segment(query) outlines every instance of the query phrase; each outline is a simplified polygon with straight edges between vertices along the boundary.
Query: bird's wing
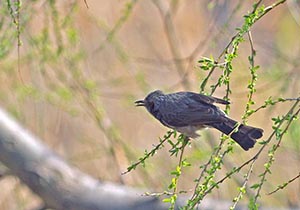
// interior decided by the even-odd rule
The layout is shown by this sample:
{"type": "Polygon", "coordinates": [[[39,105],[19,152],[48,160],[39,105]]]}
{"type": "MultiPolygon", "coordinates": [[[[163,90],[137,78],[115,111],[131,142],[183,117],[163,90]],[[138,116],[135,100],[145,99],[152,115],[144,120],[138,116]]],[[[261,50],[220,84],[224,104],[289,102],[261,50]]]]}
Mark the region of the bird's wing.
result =
{"type": "Polygon", "coordinates": [[[197,101],[209,104],[217,103],[222,104],[229,104],[229,102],[222,99],[211,96],[209,96],[201,94],[191,92],[187,92],[188,97],[196,101],[197,101]]]}
{"type": "Polygon", "coordinates": [[[162,104],[159,109],[160,114],[161,116],[159,120],[164,124],[170,127],[181,127],[191,125],[208,125],[212,123],[219,122],[223,122],[227,120],[226,115],[214,105],[200,102],[197,102],[189,99],[176,105],[168,103],[162,104]]]}

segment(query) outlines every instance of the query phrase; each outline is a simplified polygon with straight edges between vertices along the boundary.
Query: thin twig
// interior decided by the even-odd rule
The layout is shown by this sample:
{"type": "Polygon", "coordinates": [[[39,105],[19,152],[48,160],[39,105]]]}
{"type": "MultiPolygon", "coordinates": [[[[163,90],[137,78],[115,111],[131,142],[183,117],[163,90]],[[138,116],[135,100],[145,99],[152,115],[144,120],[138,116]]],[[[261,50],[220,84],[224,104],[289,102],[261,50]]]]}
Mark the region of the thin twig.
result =
{"type": "MultiPolygon", "coordinates": [[[[186,145],[187,146],[189,139],[190,138],[186,136],[182,137],[184,138],[182,142],[182,145],[180,149],[180,155],[178,165],[177,167],[180,169],[180,173],[181,173],[183,162],[183,156],[186,145]]],[[[175,179],[175,183],[174,183],[175,185],[173,189],[173,195],[176,195],[177,194],[178,184],[179,177],[181,174],[180,175],[176,175],[175,179]]],[[[172,202],[172,204],[169,209],[174,209],[175,207],[175,202],[172,202]]]]}
{"type": "Polygon", "coordinates": [[[20,55],[20,50],[22,43],[21,44],[20,33],[21,35],[20,28],[20,12],[21,4],[20,0],[17,0],[16,15],[17,22],[16,26],[17,30],[17,53],[18,59],[17,63],[18,67],[18,73],[20,80],[23,85],[25,84],[23,80],[22,74],[21,74],[20,55]]]}
{"type": "MultiPolygon", "coordinates": [[[[194,208],[196,204],[200,202],[202,199],[204,197],[220,184],[224,182],[227,179],[231,177],[234,173],[238,172],[247,165],[251,163],[256,161],[262,152],[266,147],[271,140],[272,140],[276,133],[275,129],[266,141],[265,141],[263,145],[257,153],[251,158],[238,167],[234,168],[229,172],[222,178],[217,181],[211,186],[206,190],[205,190],[201,196],[202,197],[194,198],[193,198],[189,200],[194,200],[193,203],[194,204],[190,207],[194,208]]],[[[284,118],[285,120],[289,116],[293,109],[298,105],[299,101],[296,101],[295,103],[287,113],[284,118]]],[[[284,121],[283,119],[276,127],[277,129],[281,127],[284,121]]],[[[299,115],[300,109],[295,113],[299,115]]]]}
{"type": "MultiPolygon", "coordinates": [[[[299,114],[300,110],[300,108],[292,115],[294,116],[290,116],[292,113],[294,109],[299,103],[299,101],[296,101],[295,103],[289,111],[284,117],[280,123],[280,124],[284,124],[283,123],[286,119],[290,118],[291,120],[289,120],[287,125],[283,131],[281,133],[278,141],[275,145],[273,149],[273,155],[269,157],[268,163],[271,163],[271,159],[272,161],[274,157],[273,156],[276,150],[277,150],[281,143],[283,135],[285,134],[292,122],[292,119],[293,119],[299,114]]],[[[269,168],[266,168],[264,172],[260,175],[261,179],[261,181],[258,188],[257,192],[255,196],[254,201],[256,204],[258,197],[259,199],[261,189],[263,184],[266,179],[264,178],[266,177],[268,172],[269,172],[269,168]]],[[[274,132],[276,132],[276,129],[274,129],[274,132]]]]}
{"type": "Polygon", "coordinates": [[[160,143],[154,146],[154,148],[150,151],[146,153],[143,157],[139,159],[140,160],[132,164],[128,167],[126,171],[121,173],[123,175],[127,174],[129,172],[134,169],[139,165],[143,163],[144,163],[145,160],[149,158],[149,157],[154,155],[157,150],[161,148],[166,141],[174,134],[174,131],[169,131],[167,135],[164,136],[164,139],[160,140],[160,143]]]}
{"type": "MultiPolygon", "coordinates": [[[[221,58],[227,53],[229,49],[237,38],[244,35],[245,34],[240,34],[240,31],[233,36],[231,40],[223,50],[215,61],[217,62],[215,63],[219,63],[221,58]]],[[[262,14],[256,18],[252,24],[252,25],[256,22],[273,9],[279,5],[285,2],[287,0],[282,0],[275,3],[270,6],[265,8],[262,14]]],[[[213,66],[210,70],[207,76],[202,82],[200,86],[200,89],[202,93],[208,81],[208,80],[216,69],[216,66],[213,66]]],[[[257,5],[252,12],[252,14],[256,12],[258,4],[259,5],[261,1],[262,0],[258,1],[257,5]]],[[[211,93],[212,95],[215,91],[217,87],[217,85],[214,85],[214,88],[212,89],[211,93]]]]}
{"type": "Polygon", "coordinates": [[[277,187],[274,191],[267,193],[267,195],[270,195],[275,193],[280,190],[285,188],[286,186],[294,181],[299,178],[300,178],[300,171],[299,174],[293,178],[289,180],[285,183],[277,187]]]}
{"type": "Polygon", "coordinates": [[[88,0],[84,0],[85,6],[86,4],[87,9],[89,9],[89,7],[87,1],[88,0]]]}
{"type": "Polygon", "coordinates": [[[124,14],[119,18],[114,26],[107,34],[104,40],[102,41],[97,49],[95,49],[94,53],[101,51],[104,47],[106,43],[107,42],[111,42],[114,38],[116,34],[122,27],[131,14],[134,7],[137,2],[137,0],[131,0],[130,3],[126,3],[126,6],[124,10],[124,14]]]}
{"type": "Polygon", "coordinates": [[[242,197],[242,196],[245,192],[242,190],[246,190],[246,187],[251,175],[253,171],[253,166],[254,168],[255,161],[252,161],[252,162],[246,175],[246,178],[243,183],[242,187],[241,187],[237,197],[233,200],[235,200],[232,206],[233,207],[229,209],[235,209],[236,206],[242,197]]]}
{"type": "Polygon", "coordinates": [[[182,57],[180,50],[179,43],[176,32],[173,22],[171,14],[171,11],[169,10],[164,9],[161,1],[159,0],[153,0],[154,5],[156,6],[163,21],[165,31],[167,36],[167,40],[172,54],[173,58],[175,58],[174,62],[178,74],[181,78],[181,82],[182,86],[186,89],[189,89],[190,85],[189,80],[185,76],[184,71],[184,67],[180,61],[179,63],[177,59],[182,57]]]}

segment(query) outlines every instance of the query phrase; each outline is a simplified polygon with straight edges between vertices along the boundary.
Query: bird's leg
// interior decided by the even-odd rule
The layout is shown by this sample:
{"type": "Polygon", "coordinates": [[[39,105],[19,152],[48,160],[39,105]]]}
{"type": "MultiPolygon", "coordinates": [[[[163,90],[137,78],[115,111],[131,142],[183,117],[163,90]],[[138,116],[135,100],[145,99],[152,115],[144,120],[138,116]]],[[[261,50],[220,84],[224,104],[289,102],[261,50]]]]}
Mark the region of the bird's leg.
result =
{"type": "Polygon", "coordinates": [[[180,149],[183,149],[188,143],[190,139],[191,138],[187,136],[183,134],[182,133],[183,137],[182,146],[181,145],[180,149]]]}

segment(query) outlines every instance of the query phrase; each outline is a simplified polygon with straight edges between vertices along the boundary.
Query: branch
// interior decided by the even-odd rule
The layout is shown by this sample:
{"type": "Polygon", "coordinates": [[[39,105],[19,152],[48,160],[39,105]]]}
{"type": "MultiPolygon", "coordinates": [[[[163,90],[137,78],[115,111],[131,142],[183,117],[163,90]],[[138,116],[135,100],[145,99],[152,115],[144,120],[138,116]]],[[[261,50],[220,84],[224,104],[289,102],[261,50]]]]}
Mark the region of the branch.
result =
{"type": "Polygon", "coordinates": [[[297,179],[300,178],[300,171],[299,174],[293,178],[289,180],[283,184],[278,186],[276,189],[269,193],[267,193],[267,195],[271,195],[282,189],[283,189],[288,185],[297,179]]]}
{"type": "Polygon", "coordinates": [[[101,182],[81,172],[77,169],[69,165],[61,158],[40,143],[38,139],[34,137],[12,120],[5,112],[0,109],[0,161],[7,166],[12,174],[18,177],[35,193],[44,201],[46,207],[59,210],[71,209],[74,210],[88,210],[125,209],[131,210],[144,209],[167,209],[166,205],[161,203],[157,198],[141,197],[142,192],[140,192],[131,188],[114,184],[101,182]]]}
{"type": "Polygon", "coordinates": [[[190,83],[188,79],[185,75],[184,68],[183,64],[180,62],[179,58],[183,58],[182,57],[179,45],[179,41],[173,21],[171,12],[169,9],[165,8],[161,0],[153,0],[154,5],[156,6],[163,21],[165,33],[166,33],[167,39],[170,49],[171,52],[174,59],[176,69],[178,74],[181,79],[181,83],[183,87],[183,88],[188,89],[190,88],[190,83]]]}

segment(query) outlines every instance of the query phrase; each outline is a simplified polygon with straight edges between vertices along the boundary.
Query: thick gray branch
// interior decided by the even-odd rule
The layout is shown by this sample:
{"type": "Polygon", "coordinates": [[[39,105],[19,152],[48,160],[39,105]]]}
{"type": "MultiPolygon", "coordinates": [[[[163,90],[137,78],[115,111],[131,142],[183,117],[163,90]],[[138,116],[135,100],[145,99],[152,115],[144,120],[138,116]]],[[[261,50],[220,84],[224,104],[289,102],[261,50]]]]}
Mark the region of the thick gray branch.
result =
{"type": "Polygon", "coordinates": [[[109,183],[102,183],[83,173],[68,164],[61,158],[55,154],[43,145],[35,138],[10,118],[5,112],[0,109],[0,161],[10,169],[12,174],[18,177],[35,193],[42,198],[47,207],[60,210],[70,209],[75,210],[106,210],[128,209],[132,210],[137,209],[166,209],[168,208],[156,199],[147,197],[142,197],[140,192],[128,187],[116,185],[109,183]]]}

